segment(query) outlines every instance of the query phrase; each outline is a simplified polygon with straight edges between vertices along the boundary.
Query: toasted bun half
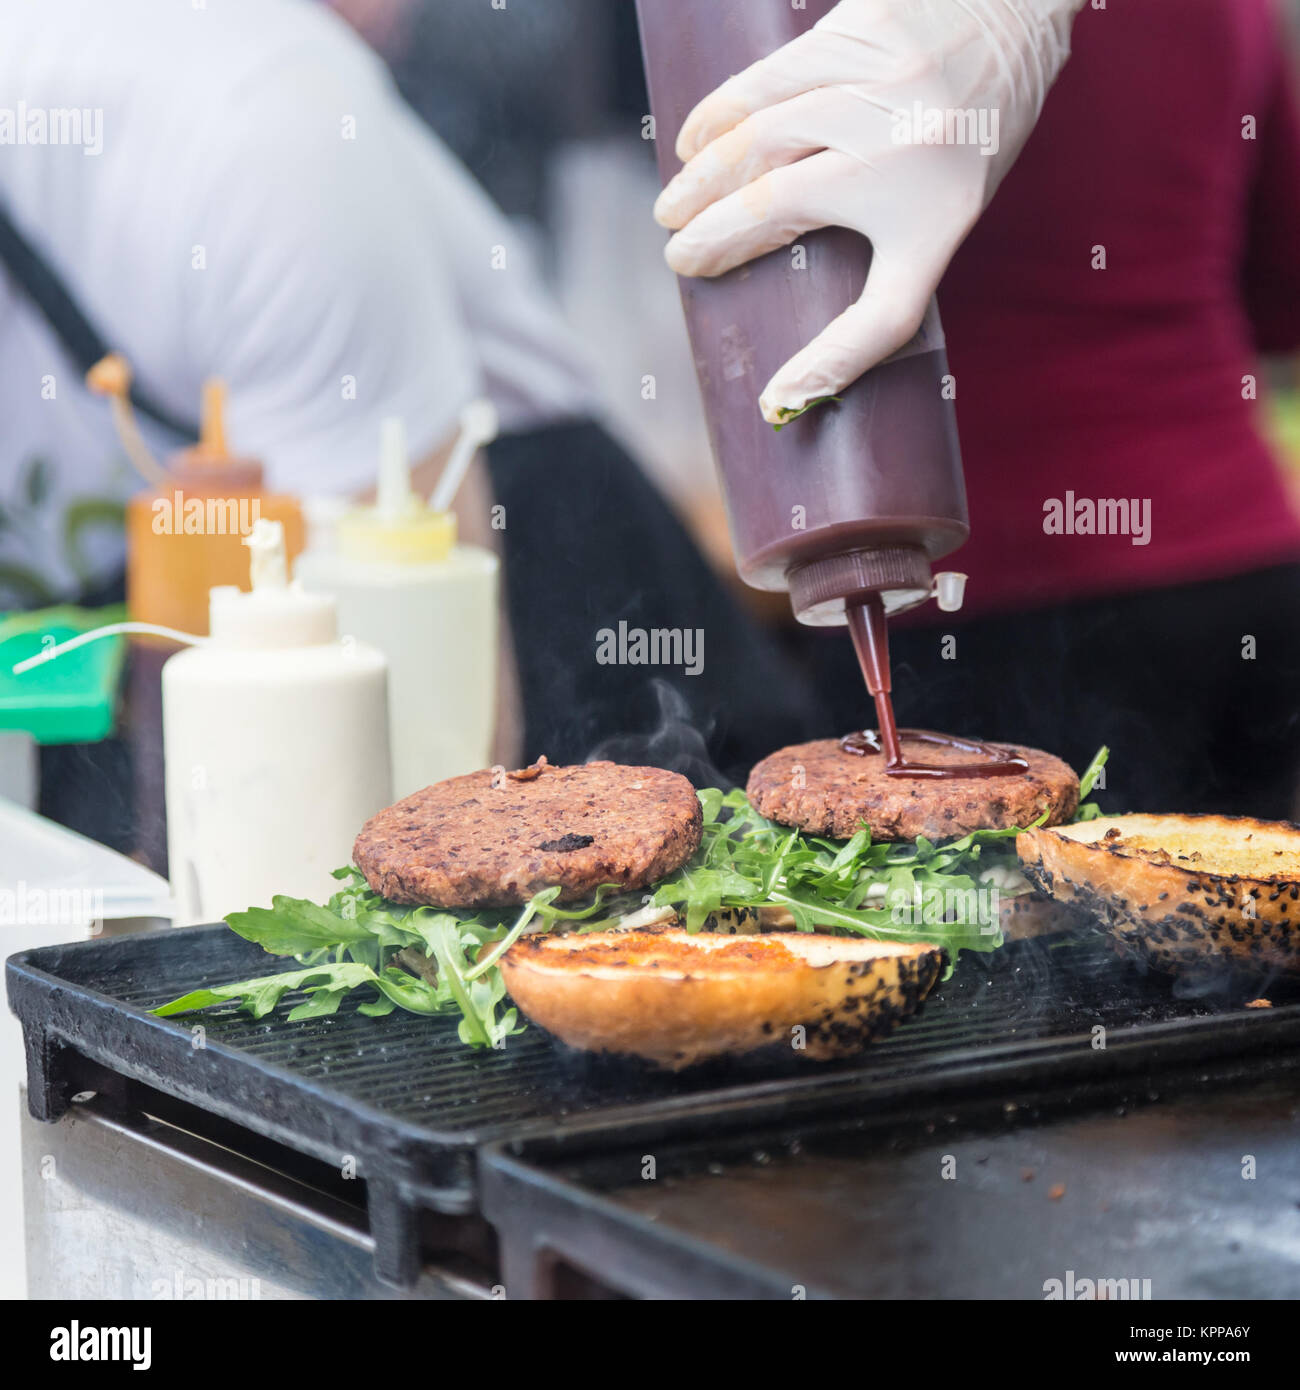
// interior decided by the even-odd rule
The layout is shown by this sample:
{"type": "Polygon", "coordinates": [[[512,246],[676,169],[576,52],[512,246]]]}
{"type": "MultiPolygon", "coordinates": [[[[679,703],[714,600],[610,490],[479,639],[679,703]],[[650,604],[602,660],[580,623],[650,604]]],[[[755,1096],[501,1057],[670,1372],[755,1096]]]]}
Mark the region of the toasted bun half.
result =
{"type": "Polygon", "coordinates": [[[500,961],[507,988],[524,1015],[573,1047],[591,1051],[634,1055],[673,1071],[716,1057],[743,1054],[778,1042],[793,1047],[803,1056],[820,1061],[850,1055],[915,1011],[938,977],[945,955],[938,945],[886,943],[799,932],[736,936],[671,928],[524,937],[500,961]]]}
{"type": "Polygon", "coordinates": [[[1131,815],[1094,820],[1071,826],[1031,829],[1017,837],[1016,845],[1025,875],[1042,893],[1090,913],[1123,944],[1162,969],[1178,973],[1219,960],[1240,969],[1300,971],[1300,827],[1288,823],[1219,816],[1131,815]]]}

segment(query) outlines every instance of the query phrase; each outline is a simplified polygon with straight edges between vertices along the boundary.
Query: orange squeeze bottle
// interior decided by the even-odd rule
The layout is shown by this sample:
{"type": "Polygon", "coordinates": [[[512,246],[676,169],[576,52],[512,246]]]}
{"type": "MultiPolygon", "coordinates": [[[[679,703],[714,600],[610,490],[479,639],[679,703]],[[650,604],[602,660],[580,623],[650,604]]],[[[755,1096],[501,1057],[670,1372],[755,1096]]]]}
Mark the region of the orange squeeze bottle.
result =
{"type": "Polygon", "coordinates": [[[131,497],[126,505],[127,599],[130,618],[200,635],[208,634],[210,588],[225,585],[248,589],[248,557],[242,542],[259,518],[281,522],[290,561],[302,549],[305,529],[297,498],[266,491],[262,462],[230,453],[225,432],[225,386],[214,378],[204,383],[200,440],[173,455],[164,468],[153,459],[137,430],[129,399],[130,369],[116,353],[95,365],[86,378],[91,389],[111,397],[115,422],[127,453],[152,485],[131,497]]]}

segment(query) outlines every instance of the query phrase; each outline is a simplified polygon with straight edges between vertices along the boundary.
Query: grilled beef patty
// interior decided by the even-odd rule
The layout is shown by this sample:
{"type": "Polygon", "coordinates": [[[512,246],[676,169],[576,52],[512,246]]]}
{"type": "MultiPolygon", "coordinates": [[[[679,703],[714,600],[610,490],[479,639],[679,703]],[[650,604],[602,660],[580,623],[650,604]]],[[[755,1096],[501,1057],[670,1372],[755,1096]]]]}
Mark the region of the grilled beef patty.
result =
{"type": "MultiPolygon", "coordinates": [[[[812,834],[848,839],[866,822],[875,841],[911,841],[920,836],[939,841],[957,839],[973,830],[1028,827],[1047,811],[1049,826],[1067,821],[1078,804],[1079,782],[1069,766],[1053,755],[1027,747],[1004,744],[1029,764],[1024,773],[985,778],[925,779],[888,776],[883,755],[858,756],[842,750],[839,739],[826,739],[783,748],[757,763],[750,776],[746,790],[752,804],[767,818],[812,834]]],[[[934,764],[971,762],[971,754],[957,749],[912,742],[903,736],[904,751],[916,761],[934,764]]]]}
{"type": "Polygon", "coordinates": [[[682,776],[658,768],[626,766],[605,762],[553,767],[543,762],[518,773],[475,772],[427,787],[374,816],[362,829],[354,844],[354,859],[372,889],[394,902],[450,908],[505,907],[522,904],[544,887],[561,886],[561,902],[583,898],[604,882],[638,889],[670,874],[689,858],[701,842],[702,811],[691,784],[682,776]]]}

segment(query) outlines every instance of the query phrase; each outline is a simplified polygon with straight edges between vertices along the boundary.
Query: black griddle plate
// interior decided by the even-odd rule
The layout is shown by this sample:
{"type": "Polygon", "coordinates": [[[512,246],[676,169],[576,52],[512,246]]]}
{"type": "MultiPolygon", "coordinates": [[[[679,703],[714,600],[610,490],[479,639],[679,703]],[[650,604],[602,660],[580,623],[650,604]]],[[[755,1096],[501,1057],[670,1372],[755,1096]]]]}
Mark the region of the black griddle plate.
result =
{"type": "Polygon", "coordinates": [[[1300,1044],[1300,991],[1270,992],[1278,1008],[1247,1010],[1217,997],[1179,998],[1166,977],[1140,974],[1097,936],[1020,941],[984,957],[966,953],[954,978],[939,986],[917,1017],[852,1061],[821,1065],[803,1061],[784,1049],[671,1077],[628,1061],[574,1054],[532,1027],[498,1052],[472,1052],[458,1041],[455,1022],[398,1012],[373,1020],[346,1003],[337,1015],[290,1023],[285,1016],[294,994],[269,1018],[255,1022],[231,1004],[164,1021],[146,1011],[191,990],[294,967],[214,925],[38,949],[13,956],[6,965],[9,1003],[23,1024],[27,1048],[29,1106],[37,1119],[56,1120],[76,1090],[80,1057],[337,1167],[350,1154],[365,1180],[379,1273],[395,1283],[411,1280],[417,1263],[412,1207],[462,1215],[477,1210],[476,1153],[489,1142],[548,1136],[590,1142],[605,1130],[622,1140],[684,1138],[823,1114],[906,1107],[925,1098],[1047,1082],[1054,1085],[1246,1052],[1274,1051],[1300,1044]]]}

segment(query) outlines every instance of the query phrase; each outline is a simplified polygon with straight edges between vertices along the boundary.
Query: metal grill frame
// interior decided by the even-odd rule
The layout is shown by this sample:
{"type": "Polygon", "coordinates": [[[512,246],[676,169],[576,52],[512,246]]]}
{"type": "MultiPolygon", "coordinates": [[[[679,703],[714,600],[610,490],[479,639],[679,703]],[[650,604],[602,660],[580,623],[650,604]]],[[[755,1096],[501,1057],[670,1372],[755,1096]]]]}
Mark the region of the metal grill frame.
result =
{"type": "Polygon", "coordinates": [[[671,1079],[629,1064],[574,1057],[533,1029],[500,1054],[474,1058],[459,1049],[453,1020],[355,1015],[288,1023],[282,1010],[257,1023],[227,1007],[176,1019],[156,1019],[146,1010],[187,989],[275,971],[265,954],[218,925],[45,948],[11,956],[6,969],[10,1005],[25,1029],[29,1109],[38,1120],[56,1121],[96,1066],[172,1096],[299,1152],[335,1165],[352,1154],[365,1181],[378,1275],[389,1283],[408,1287],[419,1273],[416,1208],[462,1217],[479,1211],[477,1155],[485,1146],[544,1138],[586,1149],[603,1140],[662,1142],[793,1123],[820,1115],[907,1109],[941,1097],[1122,1076],[1219,1057],[1281,1050],[1300,1045],[1300,1002],[1269,1009],[1211,1012],[1205,1002],[1178,1002],[1162,977],[1142,978],[1094,938],[1079,944],[1044,939],[1007,945],[990,958],[966,957],[954,978],[938,988],[919,1016],[851,1062],[820,1066],[776,1055],[671,1079]],[[334,1054],[317,1052],[316,1074],[287,1060],[324,1038],[330,1046],[354,1046],[357,1037],[389,1056],[366,1053],[367,1075],[434,1057],[451,1058],[465,1112],[459,1124],[418,1118],[434,1098],[428,1078],[407,1088],[422,1095],[405,1113],[347,1091],[328,1071],[334,1054]],[[496,1111],[486,1121],[474,1115],[475,1104],[502,1089],[496,1111]],[[1095,1048],[1090,1023],[1107,1025],[1105,1050],[1095,1048]],[[260,1055],[249,1039],[260,1039],[278,1060],[260,1055]],[[193,1046],[193,1025],[204,1026],[204,1046],[193,1046]]]}

